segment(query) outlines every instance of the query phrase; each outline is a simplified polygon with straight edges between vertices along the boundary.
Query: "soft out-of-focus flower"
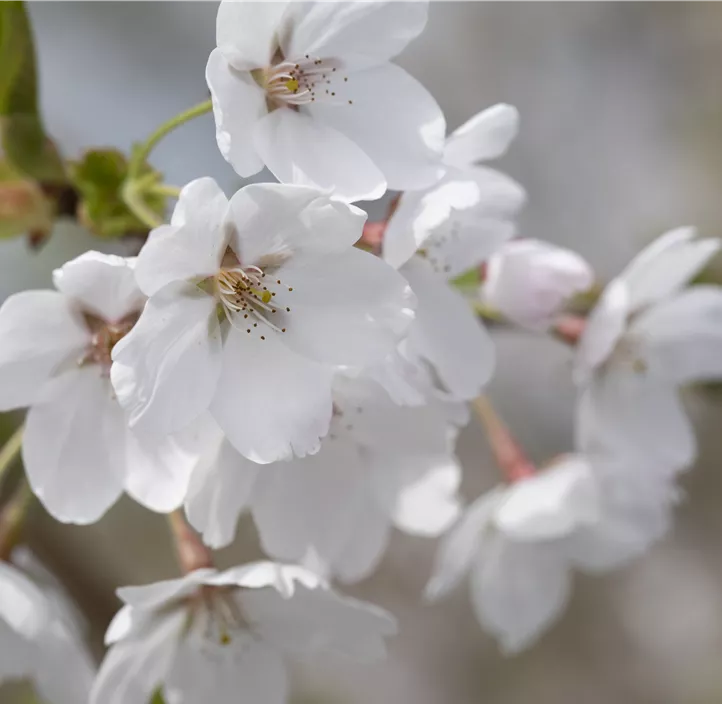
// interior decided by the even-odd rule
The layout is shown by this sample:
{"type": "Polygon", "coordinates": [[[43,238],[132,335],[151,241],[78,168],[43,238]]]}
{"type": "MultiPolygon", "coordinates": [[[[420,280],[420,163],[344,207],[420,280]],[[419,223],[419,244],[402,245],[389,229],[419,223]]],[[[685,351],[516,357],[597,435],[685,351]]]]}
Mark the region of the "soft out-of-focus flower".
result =
{"type": "Polygon", "coordinates": [[[128,430],[128,418],[115,398],[109,378],[112,348],[132,328],[146,300],[134,281],[135,260],[89,251],[54,272],[55,291],[48,290],[21,292],[8,298],[0,309],[0,410],[30,406],[23,441],[23,458],[31,488],[54,517],[64,522],[89,523],[98,519],[125,491],[152,510],[169,511],[183,502],[188,478],[198,456],[200,437],[195,427],[173,437],[128,430]]]}
{"type": "Polygon", "coordinates": [[[479,292],[482,301],[516,324],[538,331],[548,330],[571,296],[589,290],[594,282],[593,272],[585,260],[570,250],[537,240],[521,239],[506,243],[489,258],[486,268],[486,275],[479,292]]]}
{"type": "Polygon", "coordinates": [[[515,231],[513,219],[525,200],[524,190],[508,176],[476,163],[502,154],[516,133],[518,118],[516,110],[509,105],[497,105],[477,115],[449,137],[446,152],[447,174],[436,184],[427,190],[402,194],[388,224],[383,239],[383,257],[406,277],[418,299],[417,316],[403,345],[373,372],[399,403],[418,404],[429,395],[429,387],[453,399],[467,400],[478,396],[491,376],[494,364],[494,349],[488,334],[463,296],[449,284],[454,278],[485,261],[500,245],[512,237],[515,231]]]}
{"type": "Polygon", "coordinates": [[[220,151],[241,176],[251,176],[266,166],[281,181],[334,189],[335,195],[349,201],[380,198],[387,188],[402,190],[427,187],[443,174],[442,155],[446,122],[438,105],[422,85],[390,60],[424,29],[427,16],[427,2],[252,2],[225,0],[220,5],[217,20],[217,47],[211,54],[205,71],[213,102],[220,151]]]}
{"type": "Polygon", "coordinates": [[[228,544],[234,536],[239,513],[247,509],[252,512],[265,553],[278,560],[299,561],[314,553],[326,573],[349,583],[367,576],[377,565],[384,552],[392,525],[410,533],[434,536],[444,531],[457,518],[459,507],[456,492],[462,473],[452,453],[460,409],[437,403],[417,408],[397,407],[379,385],[364,379],[336,378],[334,393],[334,412],[329,434],[316,455],[262,466],[242,458],[226,440],[219,444],[217,456],[193,475],[186,504],[188,518],[213,548],[228,544]]]}
{"type": "Polygon", "coordinates": [[[395,633],[395,621],[389,614],[369,604],[339,596],[314,574],[302,568],[265,562],[255,563],[220,572],[210,568],[199,569],[182,578],[117,591],[124,604],[106,632],[106,643],[110,646],[93,688],[90,704],[146,704],[158,688],[169,702],[226,702],[242,697],[254,704],[284,704],[289,699],[285,656],[306,657],[322,654],[368,661],[385,656],[385,638],[395,633]]]}
{"type": "Polygon", "coordinates": [[[139,256],[136,273],[139,286],[150,298],[136,326],[113,350],[112,380],[120,401],[129,411],[131,425],[165,432],[185,427],[208,409],[235,448],[248,459],[263,463],[316,452],[332,417],[331,382],[336,365],[364,366],[382,359],[397,345],[413,318],[414,298],[406,281],[394,269],[375,257],[352,246],[360,236],[366,214],[352,206],[335,201],[316,189],[294,185],[258,184],[244,187],[229,202],[212,179],[200,179],[184,187],[170,225],[156,228],[139,256]]]}
{"type": "Polygon", "coordinates": [[[665,464],[676,466],[690,465],[696,454],[694,434],[678,395],[678,385],[722,377],[722,290],[712,286],[687,286],[721,246],[719,239],[696,239],[693,228],[681,228],[665,234],[642,251],[619,276],[608,285],[588,319],[577,349],[576,375],[581,391],[578,415],[579,443],[587,448],[630,456],[653,457],[665,464]]]}
{"type": "Polygon", "coordinates": [[[561,615],[570,594],[573,567],[597,573],[618,567],[640,554],[666,532],[677,493],[668,480],[671,473],[617,461],[591,459],[583,455],[568,455],[560,458],[539,474],[490,491],[475,501],[442,541],[432,578],[427,587],[427,596],[435,600],[450,591],[465,575],[470,574],[470,592],[473,608],[481,626],[498,639],[503,650],[512,654],[528,647],[561,615]]]}
{"type": "Polygon", "coordinates": [[[29,680],[43,700],[49,704],[76,704],[87,701],[95,672],[95,667],[82,637],[74,612],[65,606],[65,598],[53,585],[33,580],[28,574],[9,563],[0,562],[0,684],[9,680],[20,679],[29,680]]]}

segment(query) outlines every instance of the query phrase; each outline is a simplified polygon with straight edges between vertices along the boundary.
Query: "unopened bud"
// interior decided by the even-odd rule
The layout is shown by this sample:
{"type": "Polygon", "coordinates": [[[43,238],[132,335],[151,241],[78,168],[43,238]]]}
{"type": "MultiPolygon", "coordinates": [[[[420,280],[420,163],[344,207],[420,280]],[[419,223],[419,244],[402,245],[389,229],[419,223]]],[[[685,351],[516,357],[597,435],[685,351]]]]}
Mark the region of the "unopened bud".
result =
{"type": "Polygon", "coordinates": [[[533,330],[543,331],[549,328],[566,303],[573,295],[588,290],[594,283],[593,273],[587,262],[574,252],[538,240],[524,239],[509,242],[490,258],[480,293],[483,302],[499,312],[514,323],[533,330]]]}

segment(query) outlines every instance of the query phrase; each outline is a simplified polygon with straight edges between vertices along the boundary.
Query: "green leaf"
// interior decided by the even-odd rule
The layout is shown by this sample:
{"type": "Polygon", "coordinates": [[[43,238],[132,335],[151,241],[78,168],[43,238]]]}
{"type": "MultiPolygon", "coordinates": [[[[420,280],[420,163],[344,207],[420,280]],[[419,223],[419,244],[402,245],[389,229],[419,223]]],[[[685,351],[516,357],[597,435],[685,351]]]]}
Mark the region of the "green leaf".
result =
{"type": "Polygon", "coordinates": [[[0,5],[0,138],[5,159],[25,175],[42,182],[61,183],[66,180],[62,159],[54,145],[45,134],[38,108],[37,91],[37,79],[33,38],[24,3],[13,0],[4,0],[0,5]]]}
{"type": "Polygon", "coordinates": [[[149,704],[165,704],[165,701],[161,693],[160,689],[155,692],[149,704]]]}
{"type": "MultiPolygon", "coordinates": [[[[147,233],[148,227],[128,208],[122,197],[122,190],[128,174],[128,161],[121,152],[113,149],[99,149],[86,152],[81,161],[70,164],[70,177],[80,196],[78,215],[81,222],[99,237],[113,238],[135,233],[142,234],[147,233]]],[[[162,176],[147,165],[142,170],[142,181],[146,188],[143,192],[143,198],[148,207],[162,218],[166,205],[166,197],[151,192],[153,186],[160,183],[162,176]]]]}

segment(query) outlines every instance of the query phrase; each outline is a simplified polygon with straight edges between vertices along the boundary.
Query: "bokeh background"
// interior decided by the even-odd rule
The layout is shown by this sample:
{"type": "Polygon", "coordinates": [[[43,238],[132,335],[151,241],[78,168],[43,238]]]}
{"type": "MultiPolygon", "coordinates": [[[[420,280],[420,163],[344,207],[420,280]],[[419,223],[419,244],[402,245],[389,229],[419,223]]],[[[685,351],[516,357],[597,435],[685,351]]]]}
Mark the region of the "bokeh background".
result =
{"type": "MultiPolygon", "coordinates": [[[[433,2],[427,30],[398,60],[436,95],[452,129],[485,106],[502,101],[517,105],[522,115],[522,133],[500,165],[527,187],[530,201],[521,220],[521,234],[573,247],[589,259],[603,281],[616,273],[638,249],[667,228],[695,223],[706,236],[722,236],[722,4],[708,3],[519,3],[433,2]]],[[[714,704],[722,700],[722,393],[710,388],[688,393],[689,407],[699,429],[700,459],[684,480],[687,497],[679,511],[675,533],[631,567],[602,579],[579,579],[570,608],[557,626],[523,655],[504,659],[473,619],[464,588],[447,601],[429,608],[420,599],[435,546],[432,541],[396,536],[379,574],[349,590],[397,613],[402,633],[391,645],[389,661],[369,667],[323,663],[297,669],[296,704],[610,704],[714,704]]],[[[68,157],[77,157],[86,147],[111,145],[125,150],[170,116],[207,97],[203,68],[214,43],[215,2],[81,2],[30,2],[39,54],[42,103],[47,127],[68,157]]],[[[123,500],[95,527],[62,527],[37,510],[28,532],[33,549],[58,572],[84,608],[96,647],[116,605],[114,587],[172,577],[178,574],[163,519],[123,500]]],[[[489,393],[534,460],[541,462],[572,447],[574,395],[570,380],[570,352],[557,342],[498,329],[499,367],[489,393]]],[[[23,240],[0,242],[0,299],[23,288],[48,286],[51,269],[99,242],[73,225],[61,225],[46,248],[31,254],[23,240]]],[[[154,152],[153,161],[173,184],[212,174],[229,191],[241,183],[216,151],[212,118],[207,115],[172,135],[154,152]]],[[[458,450],[466,471],[464,493],[470,500],[499,479],[479,428],[473,425],[463,433],[458,450]]],[[[253,524],[243,521],[236,545],[219,556],[223,565],[258,556],[253,524]]],[[[2,689],[1,704],[24,700],[25,693],[2,689]]]]}

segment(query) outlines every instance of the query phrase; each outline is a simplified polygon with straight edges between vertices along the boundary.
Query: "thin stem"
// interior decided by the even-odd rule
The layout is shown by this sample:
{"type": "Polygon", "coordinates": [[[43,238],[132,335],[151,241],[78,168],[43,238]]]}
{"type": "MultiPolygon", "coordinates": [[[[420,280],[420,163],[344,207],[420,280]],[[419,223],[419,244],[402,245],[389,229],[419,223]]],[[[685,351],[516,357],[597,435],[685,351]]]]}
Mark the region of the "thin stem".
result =
{"type": "Polygon", "coordinates": [[[129,163],[128,174],[129,180],[137,178],[143,165],[147,160],[151,152],[158,143],[167,135],[178,127],[204,114],[212,111],[212,101],[209,99],[190,108],[182,112],[160,125],[147,139],[138,149],[134,150],[129,163]]]}
{"type": "Polygon", "coordinates": [[[5,561],[9,559],[13,549],[20,540],[24,524],[33,495],[26,478],[22,477],[18,486],[8,502],[0,513],[0,561],[5,561]]]}
{"type": "Polygon", "coordinates": [[[538,471],[533,463],[527,458],[522,449],[496,411],[488,397],[480,396],[472,402],[473,407],[484,428],[498,465],[504,473],[508,481],[512,482],[532,476],[538,471]]]}
{"type": "Polygon", "coordinates": [[[22,441],[24,426],[21,424],[15,431],[0,450],[0,483],[5,474],[12,466],[19,455],[22,445],[22,441]]]}
{"type": "Polygon", "coordinates": [[[213,566],[211,552],[203,543],[199,537],[187,523],[183,514],[182,510],[178,509],[168,514],[167,519],[175,545],[178,561],[183,572],[187,574],[196,570],[213,566]]]}
{"type": "Polygon", "coordinates": [[[135,215],[149,228],[153,229],[163,224],[163,219],[159,217],[155,211],[146,204],[142,193],[135,184],[135,182],[130,181],[125,183],[123,190],[123,199],[125,203],[135,215]]]}
{"type": "Polygon", "coordinates": [[[177,199],[180,195],[181,189],[180,187],[167,184],[158,184],[152,186],[147,189],[147,193],[148,192],[155,194],[169,197],[177,199]]]}

